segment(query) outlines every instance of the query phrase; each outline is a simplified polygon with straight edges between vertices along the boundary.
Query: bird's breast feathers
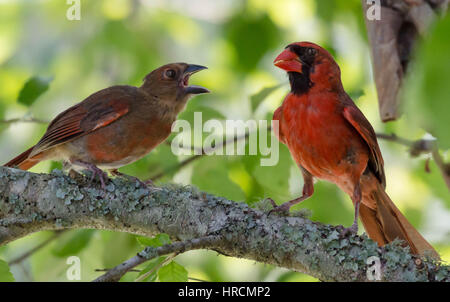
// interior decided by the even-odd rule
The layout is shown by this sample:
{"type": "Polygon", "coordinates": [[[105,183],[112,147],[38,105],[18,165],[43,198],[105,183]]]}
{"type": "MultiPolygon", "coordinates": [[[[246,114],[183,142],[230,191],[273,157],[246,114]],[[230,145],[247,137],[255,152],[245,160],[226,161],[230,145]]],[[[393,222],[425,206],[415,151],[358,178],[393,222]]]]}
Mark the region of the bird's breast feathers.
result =
{"type": "Polygon", "coordinates": [[[355,132],[347,122],[339,111],[338,105],[326,98],[312,100],[304,96],[299,97],[292,95],[287,98],[283,106],[282,118],[280,124],[280,130],[285,138],[286,143],[295,161],[306,169],[313,175],[317,177],[331,180],[335,176],[331,169],[332,167],[341,166],[344,174],[353,165],[360,165],[351,158],[347,161],[342,159],[349,158],[348,154],[360,151],[365,152],[364,146],[360,140],[353,139],[355,132]]]}

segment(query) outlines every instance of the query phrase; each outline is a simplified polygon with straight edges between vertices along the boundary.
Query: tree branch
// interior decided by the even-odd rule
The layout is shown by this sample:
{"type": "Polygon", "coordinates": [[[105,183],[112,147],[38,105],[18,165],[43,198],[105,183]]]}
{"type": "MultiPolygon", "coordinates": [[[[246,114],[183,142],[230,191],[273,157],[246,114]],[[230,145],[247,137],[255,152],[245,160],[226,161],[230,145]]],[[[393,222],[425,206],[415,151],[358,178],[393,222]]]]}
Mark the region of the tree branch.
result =
{"type": "Polygon", "coordinates": [[[402,138],[394,134],[386,135],[388,134],[377,133],[377,138],[383,139],[401,144],[408,147],[411,156],[418,156],[421,154],[431,154],[431,156],[438,167],[443,178],[449,190],[450,190],[450,164],[445,163],[439,151],[438,144],[436,140],[432,139],[421,139],[414,141],[402,138]]]}
{"type": "Polygon", "coordinates": [[[429,260],[416,258],[397,243],[387,245],[381,248],[365,236],[349,235],[341,239],[341,228],[314,222],[302,217],[282,217],[249,208],[245,203],[238,203],[197,191],[193,188],[173,186],[158,188],[146,188],[122,178],[112,179],[103,191],[98,184],[89,184],[87,179],[76,181],[56,170],[50,174],[37,174],[0,166],[0,246],[36,231],[70,228],[85,228],[106,229],[148,236],[163,232],[168,234],[175,241],[183,241],[212,236],[222,239],[206,247],[225,255],[250,259],[306,273],[324,281],[367,281],[367,260],[371,255],[380,258],[382,280],[391,281],[450,281],[450,268],[429,260]]]}

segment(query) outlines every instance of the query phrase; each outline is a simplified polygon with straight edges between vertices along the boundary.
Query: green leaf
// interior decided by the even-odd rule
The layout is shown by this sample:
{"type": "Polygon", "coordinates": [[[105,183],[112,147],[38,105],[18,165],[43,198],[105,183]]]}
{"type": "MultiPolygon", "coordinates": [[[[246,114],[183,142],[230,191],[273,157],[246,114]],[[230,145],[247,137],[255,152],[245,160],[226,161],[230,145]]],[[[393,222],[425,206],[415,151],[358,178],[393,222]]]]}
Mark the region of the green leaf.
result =
{"type": "Polygon", "coordinates": [[[10,271],[8,264],[4,261],[0,259],[0,282],[13,282],[15,281],[14,277],[10,271]]]}
{"type": "Polygon", "coordinates": [[[273,92],[278,89],[281,85],[282,84],[280,84],[270,87],[266,87],[261,90],[257,93],[251,96],[250,98],[252,111],[254,112],[263,101],[273,92]]]}
{"type": "Polygon", "coordinates": [[[50,173],[54,170],[56,169],[59,170],[63,170],[63,166],[61,162],[56,161],[52,161],[50,166],[48,170],[48,173],[50,173]]]}
{"type": "Polygon", "coordinates": [[[137,236],[136,238],[139,243],[143,246],[157,247],[162,246],[166,244],[170,244],[171,242],[169,235],[165,234],[166,233],[162,233],[157,235],[152,238],[150,238],[142,236],[137,236]]]}
{"type": "Polygon", "coordinates": [[[56,245],[53,249],[52,252],[55,256],[60,257],[64,257],[74,255],[76,255],[84,249],[89,243],[95,230],[87,229],[85,230],[79,230],[66,234],[58,241],[56,245]]]}
{"type": "Polygon", "coordinates": [[[188,273],[186,269],[175,261],[171,261],[171,262],[160,269],[159,269],[158,273],[158,277],[161,282],[187,282],[188,280],[188,273]]]}
{"type": "Polygon", "coordinates": [[[34,76],[27,80],[27,81],[22,88],[19,94],[18,99],[18,103],[28,106],[32,105],[38,97],[48,90],[50,82],[54,79],[51,77],[44,77],[34,76]]]}
{"type": "Polygon", "coordinates": [[[158,270],[155,269],[155,268],[163,263],[166,258],[166,256],[162,256],[148,262],[148,263],[143,270],[140,271],[137,277],[137,278],[149,272],[150,271],[154,270],[153,272],[143,279],[140,281],[145,282],[151,282],[155,281],[157,276],[158,270]]]}

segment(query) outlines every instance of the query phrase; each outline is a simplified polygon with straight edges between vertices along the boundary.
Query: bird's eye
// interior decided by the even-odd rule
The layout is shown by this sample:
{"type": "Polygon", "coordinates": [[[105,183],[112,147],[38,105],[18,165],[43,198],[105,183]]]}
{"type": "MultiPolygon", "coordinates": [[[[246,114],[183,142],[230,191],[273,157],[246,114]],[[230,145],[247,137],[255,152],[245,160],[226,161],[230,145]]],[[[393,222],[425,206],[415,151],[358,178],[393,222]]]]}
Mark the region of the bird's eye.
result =
{"type": "Polygon", "coordinates": [[[306,50],[306,54],[309,56],[315,56],[316,52],[317,51],[313,48],[309,48],[306,50]]]}
{"type": "Polygon", "coordinates": [[[171,79],[173,79],[175,77],[176,73],[173,69],[169,69],[167,70],[166,70],[164,74],[166,78],[171,79]]]}

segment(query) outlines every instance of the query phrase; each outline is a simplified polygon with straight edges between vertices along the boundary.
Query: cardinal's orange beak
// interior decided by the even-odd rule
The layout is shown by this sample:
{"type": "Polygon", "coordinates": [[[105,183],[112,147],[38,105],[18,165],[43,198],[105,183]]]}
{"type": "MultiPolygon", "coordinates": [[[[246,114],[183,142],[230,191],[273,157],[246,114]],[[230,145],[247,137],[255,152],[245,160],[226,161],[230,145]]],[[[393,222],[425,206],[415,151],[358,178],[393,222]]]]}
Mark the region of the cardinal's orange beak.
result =
{"type": "Polygon", "coordinates": [[[274,65],[288,72],[295,72],[302,73],[302,63],[298,56],[295,53],[288,49],[285,49],[274,61],[274,65]]]}

